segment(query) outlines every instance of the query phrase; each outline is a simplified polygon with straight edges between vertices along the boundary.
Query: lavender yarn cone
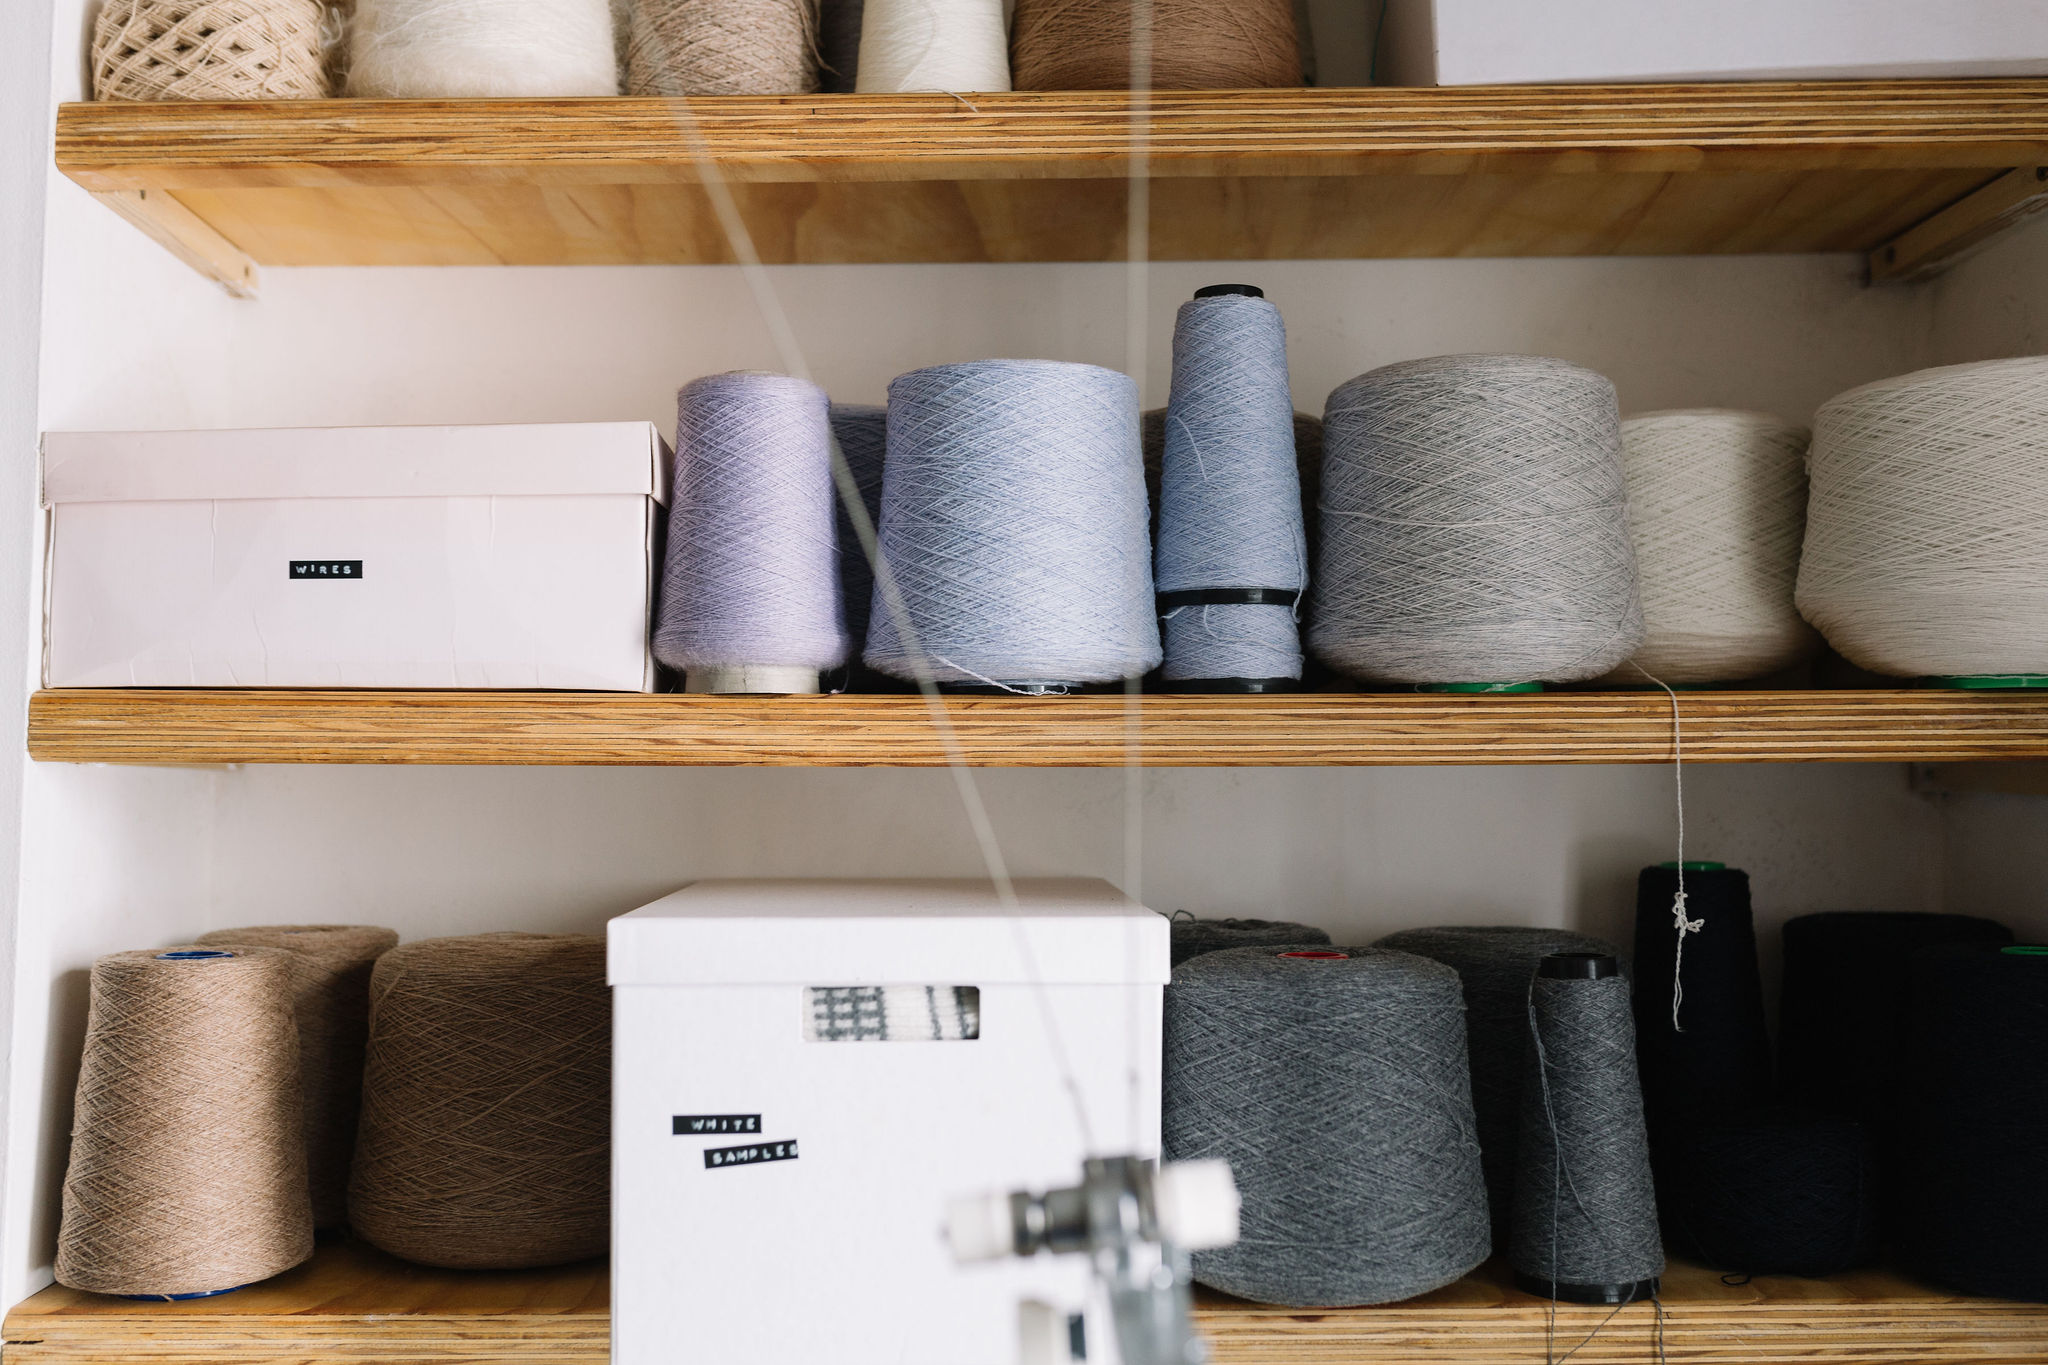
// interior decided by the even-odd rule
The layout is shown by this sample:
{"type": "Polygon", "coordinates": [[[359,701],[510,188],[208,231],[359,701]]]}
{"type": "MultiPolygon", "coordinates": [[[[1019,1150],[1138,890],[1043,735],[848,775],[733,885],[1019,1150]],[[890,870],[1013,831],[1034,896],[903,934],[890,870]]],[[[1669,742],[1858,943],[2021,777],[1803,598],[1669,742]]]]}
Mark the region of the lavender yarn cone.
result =
{"type": "Polygon", "coordinates": [[[679,392],[674,478],[663,579],[658,599],[654,652],[663,664],[683,671],[690,691],[753,692],[816,692],[819,672],[844,663],[849,646],[839,587],[839,561],[826,394],[806,381],[779,374],[735,372],[696,379],[679,392]]]}

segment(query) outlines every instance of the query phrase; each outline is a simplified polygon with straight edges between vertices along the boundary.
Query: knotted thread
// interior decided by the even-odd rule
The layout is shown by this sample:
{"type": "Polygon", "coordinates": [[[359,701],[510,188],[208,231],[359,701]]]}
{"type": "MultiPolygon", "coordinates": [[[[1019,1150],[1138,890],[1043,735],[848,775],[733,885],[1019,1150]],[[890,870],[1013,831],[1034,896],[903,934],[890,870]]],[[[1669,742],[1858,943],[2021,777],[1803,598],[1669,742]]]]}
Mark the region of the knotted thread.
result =
{"type": "Polygon", "coordinates": [[[1388,366],[1352,380],[1331,393],[1325,413],[1322,534],[1310,631],[1310,644],[1331,666],[1370,680],[1403,683],[1576,681],[1604,674],[1634,652],[1643,635],[1620,459],[1617,399],[1606,378],[1564,362],[1535,356],[1444,356],[1388,366]]]}
{"type": "Polygon", "coordinates": [[[1749,679],[1790,667],[1812,652],[1819,640],[1792,604],[1806,513],[1805,430],[1762,414],[1712,410],[1653,413],[1629,418],[1621,426],[1630,520],[1645,626],[1644,644],[1613,676],[1620,680],[1692,683],[1749,679]]]}
{"type": "Polygon", "coordinates": [[[323,47],[324,8],[315,0],[105,0],[95,20],[91,50],[93,96],[98,100],[236,100],[321,98],[329,94],[323,47]]]}
{"type": "Polygon", "coordinates": [[[111,954],[95,961],[91,972],[89,1014],[77,1090],[55,1270],[62,1284],[93,1292],[151,1297],[219,1292],[278,1274],[313,1254],[313,1228],[307,1189],[297,1037],[292,1008],[293,957],[275,949],[174,949],[111,954]]]}
{"type": "Polygon", "coordinates": [[[398,944],[398,934],[386,928],[344,925],[284,925],[215,930],[196,939],[201,946],[270,948],[287,951],[293,959],[293,1011],[297,1027],[306,1162],[315,1227],[335,1227],[347,1222],[346,1196],[359,1113],[371,970],[378,956],[398,944]]]}
{"type": "MultiPolygon", "coordinates": [[[[882,551],[935,681],[1004,686],[1114,682],[1148,672],[1161,658],[1154,608],[1135,385],[1128,376],[1098,367],[1049,361],[991,360],[911,371],[890,384],[880,541],[882,551]]],[[[922,661],[876,594],[864,657],[871,668],[898,678],[916,678],[922,661]]]]}
{"type": "Polygon", "coordinates": [[[1293,0],[1152,0],[1143,8],[1127,0],[1015,0],[1011,56],[1018,90],[1128,89],[1132,84],[1134,35],[1140,14],[1150,14],[1145,36],[1151,88],[1217,90],[1302,85],[1302,61],[1293,0]]]}
{"type": "Polygon", "coordinates": [[[618,94],[618,67],[610,0],[357,0],[349,28],[347,94],[373,98],[454,98],[607,96],[618,94]]]}
{"type": "Polygon", "coordinates": [[[1289,922],[1234,918],[1204,919],[1174,917],[1170,927],[1170,954],[1173,967],[1203,953],[1239,947],[1283,947],[1303,945],[1326,945],[1330,943],[1329,935],[1321,929],[1289,922]]]}
{"type": "Polygon", "coordinates": [[[1164,1150],[1169,1160],[1223,1158],[1230,1162],[1243,1201],[1240,1240],[1232,1247],[1194,1253],[1194,1277],[1212,1287],[1257,1301],[1307,1307],[1378,1303],[1407,1298],[1452,1282],[1476,1267],[1488,1254],[1486,1199],[1471,1106],[1459,986],[1455,972],[1423,958],[1375,949],[1347,949],[1340,958],[1287,957],[1268,947],[1205,953],[1178,966],[1166,995],[1164,1030],[1164,1150]]]}
{"type": "Polygon", "coordinates": [[[840,565],[826,395],[810,382],[779,374],[736,372],[697,379],[679,391],[674,473],[664,573],[657,606],[654,653],[665,665],[688,672],[766,667],[821,671],[844,662],[849,646],[839,591],[840,565]]]}
{"type": "Polygon", "coordinates": [[[1647,1296],[1645,1283],[1662,1274],[1664,1261],[1634,1047],[1629,987],[1610,955],[1594,959],[1614,974],[1596,978],[1537,975],[1527,989],[1526,1006],[1530,1043],[1526,1056],[1510,1256],[1526,1283],[1540,1282],[1546,1295],[1577,1301],[1624,1301],[1647,1296]]]}
{"type": "Polygon", "coordinates": [[[396,1256],[437,1267],[507,1269],[558,1264],[601,1254],[609,1241],[610,999],[605,977],[605,941],[597,936],[496,933],[413,942],[382,955],[374,969],[361,1124],[350,1191],[352,1225],[365,1240],[396,1256]]]}
{"type": "Polygon", "coordinates": [[[2048,357],[2029,357],[1925,370],[1854,389],[1823,404],[1815,419],[1807,532],[1797,587],[1798,608],[1842,655],[1864,669],[1901,676],[2048,673],[2048,357]]]}
{"type": "MultiPolygon", "coordinates": [[[[1157,592],[1164,594],[1193,590],[1275,589],[1298,594],[1307,587],[1307,561],[1283,323],[1279,310],[1264,297],[1221,293],[1192,299],[1180,307],[1175,330],[1172,386],[1165,426],[1156,561],[1157,592]]],[[[1161,602],[1166,681],[1297,680],[1302,676],[1296,602],[1174,604],[1161,602]]]]}
{"type": "Polygon", "coordinates": [[[1615,950],[1601,939],[1565,930],[1523,926],[1477,927],[1451,926],[1402,931],[1380,939],[1374,946],[1428,958],[1454,969],[1461,982],[1475,1121],[1490,1206],[1495,1249],[1507,1251],[1517,1172],[1527,1054],[1531,1045],[1527,994],[1543,957],[1566,952],[1613,954],[1615,950]]]}
{"type": "Polygon", "coordinates": [[[816,0],[632,0],[626,55],[626,86],[628,94],[666,96],[803,94],[819,89],[816,0]]]}
{"type": "Polygon", "coordinates": [[[855,88],[862,93],[941,91],[955,93],[1008,91],[1011,87],[1003,0],[864,0],[855,88]]]}

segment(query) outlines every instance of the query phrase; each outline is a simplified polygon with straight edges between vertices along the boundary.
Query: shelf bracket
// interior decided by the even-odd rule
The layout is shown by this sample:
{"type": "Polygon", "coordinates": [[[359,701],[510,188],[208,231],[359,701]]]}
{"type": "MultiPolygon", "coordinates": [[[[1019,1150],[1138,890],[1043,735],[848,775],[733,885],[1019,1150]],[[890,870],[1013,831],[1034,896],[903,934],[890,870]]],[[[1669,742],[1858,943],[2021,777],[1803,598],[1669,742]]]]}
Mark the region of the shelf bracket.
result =
{"type": "Polygon", "coordinates": [[[154,189],[123,189],[94,192],[94,197],[149,236],[190,267],[220,284],[230,296],[242,299],[256,299],[259,286],[258,268],[252,259],[168,192],[154,189]]]}
{"type": "Polygon", "coordinates": [[[2008,171],[1869,253],[1869,279],[1872,284],[1919,281],[1936,275],[2002,233],[2048,208],[2048,166],[2029,166],[2008,171]]]}

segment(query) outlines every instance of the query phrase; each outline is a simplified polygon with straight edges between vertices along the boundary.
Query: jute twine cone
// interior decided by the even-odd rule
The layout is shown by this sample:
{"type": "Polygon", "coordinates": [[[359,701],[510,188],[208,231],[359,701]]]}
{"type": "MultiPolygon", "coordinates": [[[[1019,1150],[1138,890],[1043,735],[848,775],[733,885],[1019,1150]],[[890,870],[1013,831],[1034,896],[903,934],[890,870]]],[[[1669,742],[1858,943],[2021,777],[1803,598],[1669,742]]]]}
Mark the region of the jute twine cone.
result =
{"type": "Polygon", "coordinates": [[[358,1234],[389,1253],[423,1264],[460,1268],[515,1268],[553,1265],[603,1253],[609,1229],[610,1003],[601,936],[500,933],[413,942],[385,953],[374,967],[361,1122],[349,1198],[351,1223],[358,1234]]]}
{"type": "Polygon", "coordinates": [[[296,1029],[292,1012],[293,958],[275,950],[174,949],[112,954],[92,967],[88,1026],[77,1091],[70,1163],[63,1192],[56,1277],[70,1288],[149,1297],[221,1292],[280,1273],[312,1255],[313,1233],[306,1181],[296,1029]]]}

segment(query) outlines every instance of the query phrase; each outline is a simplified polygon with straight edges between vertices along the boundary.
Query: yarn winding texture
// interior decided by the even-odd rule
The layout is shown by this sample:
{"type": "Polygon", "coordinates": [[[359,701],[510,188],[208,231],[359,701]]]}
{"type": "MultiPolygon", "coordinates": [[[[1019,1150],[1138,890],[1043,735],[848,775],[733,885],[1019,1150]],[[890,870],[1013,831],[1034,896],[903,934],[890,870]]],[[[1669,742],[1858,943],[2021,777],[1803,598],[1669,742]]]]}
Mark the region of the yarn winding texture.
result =
{"type": "Polygon", "coordinates": [[[609,1236],[610,1010],[602,936],[497,933],[414,942],[384,953],[373,972],[361,1123],[348,1204],[356,1233],[386,1252],[422,1264],[462,1269],[511,1269],[559,1264],[602,1254],[609,1236]]]}
{"type": "Polygon", "coordinates": [[[1626,419],[1621,427],[1630,521],[1645,628],[1643,644],[1612,677],[1631,682],[1699,683],[1750,679],[1791,667],[1813,653],[1820,640],[1792,603],[1805,520],[1807,431],[1764,414],[1714,410],[1689,410],[1646,414],[1626,419]]]}
{"type": "Polygon", "coordinates": [[[1009,91],[1012,87],[1007,46],[1007,27],[1003,0],[864,0],[858,53],[856,89],[863,94],[932,91],[956,93],[1009,91]]]}
{"type": "Polygon", "coordinates": [[[619,93],[619,62],[610,0],[357,0],[348,30],[346,88],[350,96],[377,98],[475,98],[607,96],[619,93]]]}
{"type": "Polygon", "coordinates": [[[841,567],[826,394],[810,382],[780,374],[737,372],[698,378],[678,394],[674,473],[663,578],[657,601],[654,653],[663,664],[683,671],[761,666],[824,670],[843,664],[850,648],[839,588],[841,567]]]}
{"type": "Polygon", "coordinates": [[[1564,930],[1519,926],[1483,927],[1449,926],[1402,931],[1379,939],[1374,946],[1424,957],[1453,969],[1461,982],[1472,1096],[1496,1249],[1505,1252],[1509,1248],[1523,1118],[1523,1096],[1531,1038],[1528,1012],[1530,987],[1543,957],[1567,951],[1615,955],[1616,949],[1599,938],[1564,930]]]}
{"type": "MultiPolygon", "coordinates": [[[[879,528],[886,443],[886,410],[885,406],[831,403],[829,411],[830,426],[872,527],[879,528]]],[[[874,571],[866,550],[855,531],[842,490],[836,490],[834,502],[839,548],[839,577],[849,640],[856,655],[865,643],[874,590],[874,571]]]]}
{"type": "Polygon", "coordinates": [[[878,592],[873,604],[864,659],[877,672],[914,680],[925,665],[939,683],[1006,686],[1105,683],[1142,675],[1160,662],[1135,385],[1127,375],[1093,366],[1050,361],[990,360],[911,371],[890,384],[880,541],[916,639],[904,639],[878,592]]]}
{"type": "MultiPolygon", "coordinates": [[[[1215,295],[1183,303],[1176,321],[1171,394],[1165,422],[1156,557],[1156,590],[1268,588],[1300,592],[1307,587],[1308,567],[1283,323],[1279,309],[1263,297],[1215,295]]],[[[1165,679],[1300,679],[1302,664],[1295,606],[1283,603],[1206,603],[1168,607],[1162,614],[1165,679]]]]}
{"type": "Polygon", "coordinates": [[[864,0],[821,0],[818,19],[819,33],[819,62],[821,86],[828,93],[851,93],[856,89],[859,50],[864,14],[864,0]]]}
{"type": "Polygon", "coordinates": [[[1534,979],[1526,995],[1531,1040],[1524,1065],[1510,1255],[1515,1268],[1535,1280],[1567,1285],[1628,1287],[1661,1275],[1665,1265],[1634,1049],[1629,985],[1616,975],[1598,979],[1534,979]]]}
{"type": "Polygon", "coordinates": [[[1832,1275],[1869,1262],[1875,1248],[1874,1156],[1866,1129],[1854,1120],[1769,1108],[1704,1121],[1673,1139],[1670,1163],[1658,1176],[1667,1234],[1674,1251],[1718,1269],[1746,1274],[1832,1275]]]}
{"type": "Polygon", "coordinates": [[[1240,947],[1263,947],[1278,948],[1328,945],[1331,941],[1327,932],[1317,928],[1291,922],[1233,918],[1207,920],[1174,918],[1170,926],[1170,959],[1173,966],[1207,952],[1240,947]]]}
{"type": "Polygon", "coordinates": [[[1352,948],[1336,959],[1289,958],[1257,946],[1206,953],[1175,967],[1164,1011],[1164,1150],[1168,1160],[1228,1159],[1242,1197],[1241,1236],[1234,1246],[1193,1254],[1194,1278],[1214,1288],[1256,1301],[1304,1307],[1366,1304],[1401,1300],[1446,1285],[1474,1269],[1489,1253],[1486,1198],[1472,1113],[1459,983],[1451,969],[1411,954],[1352,948]]]}
{"type": "Polygon", "coordinates": [[[97,959],[91,971],[89,1015],[78,1083],[55,1269],[61,1284],[97,1293],[153,1296],[214,1293],[275,1275],[311,1257],[314,1243],[306,1173],[297,1036],[292,1004],[295,961],[288,953],[260,948],[168,959],[162,950],[117,953],[97,959]]]}
{"type": "Polygon", "coordinates": [[[346,1194],[359,1113],[370,976],[376,958],[399,942],[394,930],[368,926],[326,925],[253,926],[208,932],[194,941],[201,946],[271,948],[288,952],[293,957],[293,1010],[298,1032],[304,1140],[315,1227],[334,1227],[347,1223],[346,1194]]]}
{"type": "Polygon", "coordinates": [[[626,89],[628,94],[664,96],[804,94],[819,90],[817,13],[814,0],[632,0],[626,55],[626,89]]]}
{"type": "Polygon", "coordinates": [[[1309,636],[1311,647],[1332,667],[1370,681],[1409,684],[1586,680],[1606,673],[1631,655],[1644,637],[1621,467],[1618,406],[1612,383],[1591,371],[1540,356],[1443,356],[1388,366],[1348,382],[1331,393],[1325,412],[1320,545],[1309,636]]]}
{"type": "MultiPolygon", "coordinates": [[[[1151,89],[1229,89],[1301,86],[1302,56],[1293,0],[1151,0],[1149,25],[1151,89]]],[[[1015,0],[1011,51],[1017,90],[1124,89],[1130,87],[1137,6],[1098,0],[1015,0]]]]}
{"type": "Polygon", "coordinates": [[[318,0],[104,0],[94,22],[90,59],[95,100],[192,100],[209,101],[323,98],[329,93],[323,42],[325,10],[318,0]]]}
{"type": "Polygon", "coordinates": [[[1842,655],[1866,670],[1898,676],[2048,673],[2048,358],[2035,356],[1925,370],[1857,388],[1827,401],[1816,415],[1810,468],[1811,490],[1806,537],[1796,593],[1798,608],[1842,655]]]}

